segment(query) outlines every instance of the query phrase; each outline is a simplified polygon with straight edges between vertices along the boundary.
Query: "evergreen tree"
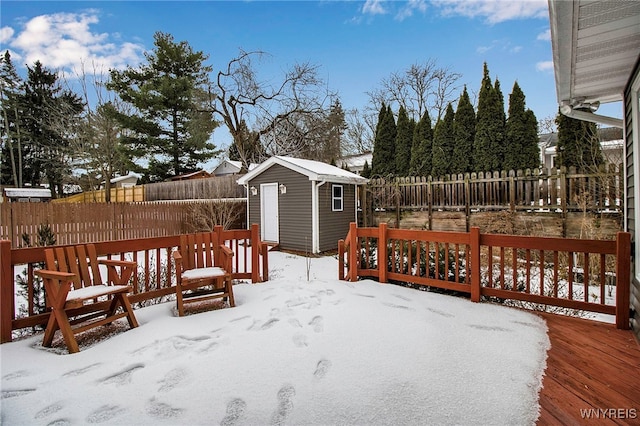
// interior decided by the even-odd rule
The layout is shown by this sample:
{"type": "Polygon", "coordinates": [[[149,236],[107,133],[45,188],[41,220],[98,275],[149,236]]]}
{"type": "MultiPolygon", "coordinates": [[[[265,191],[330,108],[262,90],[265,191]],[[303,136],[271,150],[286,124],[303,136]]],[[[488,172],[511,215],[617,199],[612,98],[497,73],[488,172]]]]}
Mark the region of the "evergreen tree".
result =
{"type": "Polygon", "coordinates": [[[410,166],[410,174],[421,176],[425,176],[431,173],[432,163],[432,153],[433,131],[430,117],[428,111],[425,110],[424,114],[414,128],[410,166]]]}
{"type": "Polygon", "coordinates": [[[342,139],[347,127],[345,117],[345,113],[342,107],[340,100],[336,98],[330,108],[326,124],[326,135],[324,138],[324,143],[323,156],[324,160],[339,158],[342,156],[342,139]]]}
{"type": "Polygon", "coordinates": [[[12,62],[8,49],[1,59],[0,74],[0,100],[1,104],[0,133],[4,142],[0,154],[0,185],[12,185],[16,187],[23,187],[23,180],[22,161],[25,154],[21,131],[22,127],[20,109],[20,102],[23,96],[23,81],[19,76],[12,62]]]}
{"type": "Polygon", "coordinates": [[[433,150],[432,167],[432,176],[436,177],[440,177],[445,175],[451,173],[451,163],[454,144],[453,127],[455,114],[451,103],[449,103],[446,110],[444,118],[436,124],[433,141],[432,152],[433,150]]]}
{"type": "Polygon", "coordinates": [[[370,178],[371,176],[371,170],[367,160],[366,162],[365,160],[361,174],[362,177],[366,178],[370,178]]]}
{"type": "Polygon", "coordinates": [[[401,106],[399,110],[397,125],[397,132],[395,142],[395,174],[401,176],[406,176],[409,174],[413,136],[415,126],[415,122],[409,118],[404,107],[401,106]]]}
{"type": "Polygon", "coordinates": [[[71,92],[61,88],[57,74],[46,68],[37,60],[33,67],[27,67],[27,75],[21,113],[24,121],[24,133],[28,139],[23,164],[23,171],[25,175],[25,181],[37,187],[44,179],[48,183],[51,191],[52,199],[64,195],[63,186],[71,172],[70,162],[72,157],[71,144],[71,138],[78,134],[80,119],[84,106],[79,97],[71,92]]]}
{"type": "Polygon", "coordinates": [[[163,180],[167,177],[197,170],[200,164],[212,158],[218,153],[208,139],[217,125],[209,108],[208,86],[211,67],[204,65],[207,56],[201,52],[195,52],[187,42],[176,43],[171,35],[158,32],[154,36],[154,50],[146,55],[146,63],[137,68],[128,67],[124,71],[112,70],[108,88],[115,91],[123,101],[134,108],[132,115],[120,114],[119,119],[123,127],[130,130],[131,136],[125,140],[129,147],[130,157],[149,159],[149,165],[146,172],[150,180],[163,180]]]}
{"type": "Polygon", "coordinates": [[[459,100],[454,119],[453,130],[454,143],[453,154],[451,164],[451,173],[466,173],[472,171],[472,158],[470,154],[472,152],[475,134],[476,118],[474,109],[465,86],[459,100]]]}
{"type": "Polygon", "coordinates": [[[379,175],[383,176],[395,173],[395,151],[396,125],[393,113],[390,106],[383,105],[379,117],[374,143],[374,149],[372,163],[372,175],[379,175]]]}
{"type": "Polygon", "coordinates": [[[517,82],[515,81],[512,92],[509,97],[509,104],[508,117],[505,129],[505,143],[503,169],[508,170],[516,170],[530,168],[536,168],[539,164],[539,154],[537,130],[537,120],[530,109],[525,111],[525,96],[517,82]]]}
{"type": "MultiPolygon", "coordinates": [[[[500,144],[503,142],[504,121],[504,105],[501,101],[502,96],[491,83],[487,64],[485,62],[484,67],[484,73],[479,94],[476,127],[476,131],[474,139],[473,158],[473,166],[476,171],[490,171],[499,170],[502,163],[500,144]]],[[[499,83],[497,87],[499,90],[499,83]]]]}
{"type": "Polygon", "coordinates": [[[496,99],[495,112],[495,126],[494,139],[493,143],[495,156],[498,162],[494,170],[502,170],[503,168],[505,144],[505,133],[506,119],[504,98],[498,78],[496,78],[494,85],[494,94],[496,99]]]}
{"type": "Polygon", "coordinates": [[[559,166],[570,167],[575,167],[579,170],[592,171],[605,162],[604,161],[595,123],[588,122],[574,119],[558,113],[556,120],[558,128],[557,160],[559,166]]]}

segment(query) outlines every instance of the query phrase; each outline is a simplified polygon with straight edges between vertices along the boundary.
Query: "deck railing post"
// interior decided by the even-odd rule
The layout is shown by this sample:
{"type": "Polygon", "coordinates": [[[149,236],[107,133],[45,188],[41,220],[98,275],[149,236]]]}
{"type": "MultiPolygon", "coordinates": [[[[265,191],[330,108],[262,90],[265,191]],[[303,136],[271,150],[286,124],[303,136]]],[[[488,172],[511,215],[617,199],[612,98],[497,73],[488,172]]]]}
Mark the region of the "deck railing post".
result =
{"type": "Polygon", "coordinates": [[[631,265],[630,261],[631,251],[631,234],[627,232],[618,232],[616,240],[616,327],[619,329],[628,330],[630,327],[630,318],[629,314],[630,306],[630,281],[631,277],[630,273],[631,265]]]}
{"type": "Polygon", "coordinates": [[[251,225],[251,244],[252,248],[251,253],[251,261],[252,269],[251,273],[252,277],[252,283],[256,283],[260,282],[259,258],[260,252],[260,240],[259,225],[255,223],[251,225]]]}
{"type": "Polygon", "coordinates": [[[470,232],[471,267],[470,271],[471,297],[471,302],[480,302],[481,289],[480,268],[480,229],[477,227],[471,227],[470,232]]]}
{"type": "Polygon", "coordinates": [[[10,342],[12,339],[12,322],[14,315],[14,291],[13,268],[11,264],[11,241],[7,240],[0,240],[0,343],[10,342]]]}
{"type": "Polygon", "coordinates": [[[388,269],[387,260],[387,223],[380,223],[379,227],[378,246],[378,256],[377,260],[379,276],[379,282],[383,283],[387,283],[387,267],[388,269]]]}
{"type": "Polygon", "coordinates": [[[340,239],[338,242],[338,280],[344,280],[344,240],[340,239]]]}
{"type": "Polygon", "coordinates": [[[359,260],[359,250],[357,230],[357,222],[350,222],[350,229],[349,233],[351,240],[349,243],[350,248],[348,253],[349,259],[349,280],[352,282],[356,282],[358,278],[359,260]]]}

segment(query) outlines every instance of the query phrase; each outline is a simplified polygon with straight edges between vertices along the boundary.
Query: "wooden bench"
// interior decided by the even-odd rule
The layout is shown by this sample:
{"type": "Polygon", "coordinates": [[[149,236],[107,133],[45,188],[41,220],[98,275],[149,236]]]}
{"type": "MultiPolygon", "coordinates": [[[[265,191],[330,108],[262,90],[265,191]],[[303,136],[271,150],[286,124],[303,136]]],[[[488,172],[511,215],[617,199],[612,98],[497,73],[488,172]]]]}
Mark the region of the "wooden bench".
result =
{"type": "Polygon", "coordinates": [[[176,288],[176,303],[179,316],[183,316],[186,303],[199,302],[210,299],[221,298],[228,301],[230,308],[235,306],[232,283],[232,265],[233,251],[224,245],[218,243],[218,238],[215,232],[181,235],[179,249],[173,252],[176,268],[177,283],[176,288]]]}
{"type": "Polygon", "coordinates": [[[80,245],[45,249],[46,269],[34,271],[37,275],[43,278],[47,304],[51,311],[44,335],[43,346],[51,347],[56,329],[60,329],[69,352],[74,353],[80,350],[75,335],[95,327],[108,324],[120,318],[126,317],[131,328],[139,326],[127,295],[133,289],[127,284],[137,265],[136,262],[104,259],[97,260],[96,250],[93,244],[80,245]],[[105,265],[107,269],[107,283],[103,285],[99,265],[105,265]],[[118,312],[118,307],[122,307],[122,312],[118,312]]]}

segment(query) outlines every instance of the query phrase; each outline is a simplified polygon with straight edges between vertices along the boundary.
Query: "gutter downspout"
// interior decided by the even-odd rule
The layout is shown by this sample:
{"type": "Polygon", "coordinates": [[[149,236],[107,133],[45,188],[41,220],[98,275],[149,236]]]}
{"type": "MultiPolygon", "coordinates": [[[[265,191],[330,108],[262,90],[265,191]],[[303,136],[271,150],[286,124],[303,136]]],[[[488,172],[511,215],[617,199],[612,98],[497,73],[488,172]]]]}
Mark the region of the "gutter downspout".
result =
{"type": "Polygon", "coordinates": [[[624,128],[624,124],[622,119],[600,115],[592,113],[592,112],[579,109],[576,109],[570,105],[566,104],[560,106],[560,112],[564,115],[568,117],[580,120],[603,124],[622,129],[624,128]]]}
{"type": "Polygon", "coordinates": [[[319,253],[319,188],[328,181],[312,181],[312,253],[319,253]]]}

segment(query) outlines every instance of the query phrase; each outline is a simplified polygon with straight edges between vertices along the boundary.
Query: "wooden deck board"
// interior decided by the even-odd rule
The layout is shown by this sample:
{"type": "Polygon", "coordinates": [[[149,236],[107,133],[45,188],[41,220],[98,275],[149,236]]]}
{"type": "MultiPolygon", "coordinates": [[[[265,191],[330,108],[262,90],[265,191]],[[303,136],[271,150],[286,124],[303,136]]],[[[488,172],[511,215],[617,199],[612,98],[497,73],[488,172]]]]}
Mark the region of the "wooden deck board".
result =
{"type": "Polygon", "coordinates": [[[538,425],[558,424],[567,425],[597,424],[602,425],[640,425],[640,346],[630,331],[617,330],[614,325],[593,321],[544,313],[539,314],[546,320],[551,347],[548,352],[547,365],[539,400],[541,409],[538,425]],[[581,411],[590,409],[603,410],[618,410],[599,414],[599,418],[585,419],[581,411]]]}

